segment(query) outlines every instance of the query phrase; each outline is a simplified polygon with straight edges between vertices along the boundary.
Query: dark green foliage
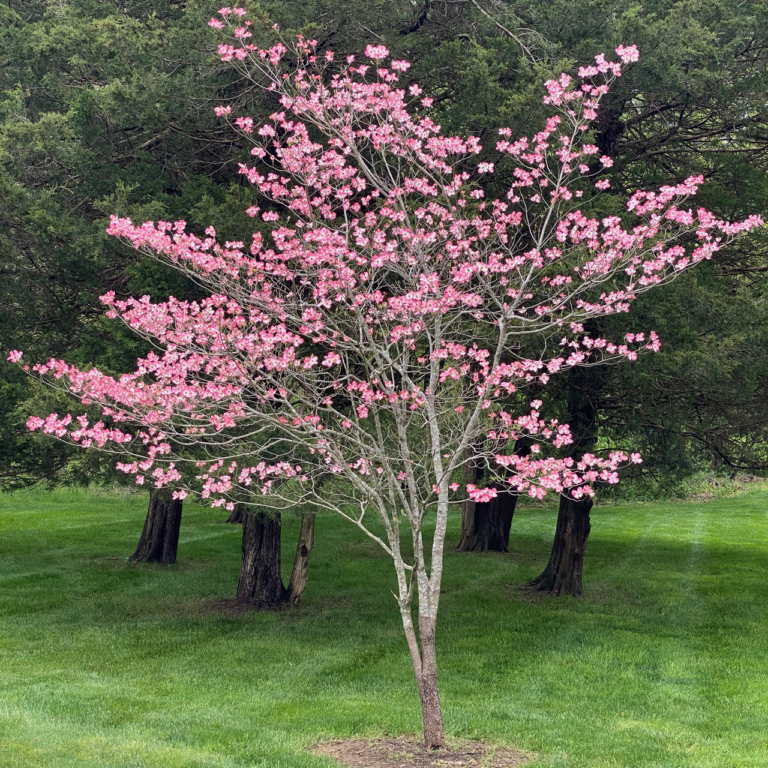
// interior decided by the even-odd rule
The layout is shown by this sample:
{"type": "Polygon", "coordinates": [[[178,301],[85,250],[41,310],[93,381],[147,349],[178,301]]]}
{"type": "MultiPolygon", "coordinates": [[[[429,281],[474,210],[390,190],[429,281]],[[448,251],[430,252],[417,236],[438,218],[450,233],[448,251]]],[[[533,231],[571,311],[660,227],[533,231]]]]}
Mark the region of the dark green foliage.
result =
{"type": "MultiPolygon", "coordinates": [[[[109,213],[133,216],[134,220],[185,218],[195,230],[213,224],[225,239],[248,239],[254,223],[243,211],[255,198],[236,170],[248,151],[212,110],[224,101],[257,118],[275,107],[268,96],[238,78],[216,56],[217,35],[205,23],[217,9],[199,0],[189,2],[12,0],[0,8],[0,349],[21,348],[34,360],[56,355],[116,372],[129,370],[141,347],[122,327],[102,319],[98,296],[106,291],[196,298],[197,290],[170,271],[137,256],[103,233],[109,213]]],[[[622,43],[637,43],[643,56],[617,84],[602,113],[594,139],[617,163],[610,174],[615,192],[586,202],[598,214],[621,212],[620,196],[640,186],[651,186],[702,173],[708,178],[700,200],[719,214],[732,219],[764,210],[768,189],[768,115],[764,106],[768,83],[768,1],[666,0],[629,3],[616,0],[560,0],[512,3],[501,0],[294,0],[247,4],[258,42],[270,40],[275,20],[287,36],[299,29],[342,54],[359,53],[367,42],[384,42],[394,55],[414,62],[409,74],[434,100],[435,117],[448,131],[479,134],[491,155],[497,127],[510,124],[518,135],[537,131],[548,111],[541,103],[541,81],[622,43]]],[[[645,297],[632,318],[621,317],[601,328],[606,335],[653,328],[661,333],[664,351],[650,359],[611,370],[600,390],[600,446],[643,444],[651,467],[665,471],[714,461],[754,467],[766,464],[763,398],[768,342],[764,311],[767,242],[759,234],[718,256],[717,263],[684,278],[675,288],[645,297]]],[[[33,393],[29,384],[0,361],[0,482],[11,487],[58,475],[67,462],[64,448],[28,442],[23,424],[33,393]],[[39,450],[50,452],[52,461],[37,460],[39,450]]],[[[502,164],[496,180],[500,190],[506,180],[502,164]]]]}
{"type": "MultiPolygon", "coordinates": [[[[245,235],[250,190],[240,186],[236,170],[237,139],[213,116],[212,103],[232,85],[232,75],[216,59],[203,5],[77,3],[14,4],[2,9],[6,23],[0,34],[0,275],[0,348],[22,348],[32,361],[60,355],[84,365],[95,364],[114,372],[130,370],[137,355],[146,351],[122,325],[104,321],[97,297],[107,291],[193,298],[200,293],[172,271],[143,259],[104,233],[109,213],[132,215],[136,220],[185,217],[200,228],[214,221],[226,238],[245,235]]],[[[24,412],[32,409],[32,386],[3,363],[1,482],[11,487],[58,475],[70,451],[29,440],[24,433],[24,412]]]]}

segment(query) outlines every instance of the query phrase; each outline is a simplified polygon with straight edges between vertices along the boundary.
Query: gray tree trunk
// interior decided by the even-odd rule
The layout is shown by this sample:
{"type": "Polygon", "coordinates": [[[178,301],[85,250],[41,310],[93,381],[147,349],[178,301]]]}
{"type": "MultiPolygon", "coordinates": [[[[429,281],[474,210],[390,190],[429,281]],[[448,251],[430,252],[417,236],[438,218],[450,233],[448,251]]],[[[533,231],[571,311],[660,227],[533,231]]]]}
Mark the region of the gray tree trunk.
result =
{"type": "Polygon", "coordinates": [[[309,559],[314,543],[315,514],[302,515],[300,531],[297,544],[293,568],[289,583],[288,592],[290,604],[295,606],[300,604],[308,579],[309,559]]]}

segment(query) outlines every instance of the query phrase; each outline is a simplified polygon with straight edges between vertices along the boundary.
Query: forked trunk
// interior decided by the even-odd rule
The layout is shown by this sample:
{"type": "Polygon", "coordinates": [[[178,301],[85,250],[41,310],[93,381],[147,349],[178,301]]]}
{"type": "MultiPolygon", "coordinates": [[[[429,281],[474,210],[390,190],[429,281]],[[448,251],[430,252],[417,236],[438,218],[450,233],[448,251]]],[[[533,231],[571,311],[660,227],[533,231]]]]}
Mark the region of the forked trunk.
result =
{"type": "Polygon", "coordinates": [[[140,539],[136,550],[130,559],[137,562],[155,562],[165,564],[172,564],[176,562],[179,535],[182,511],[182,501],[172,499],[168,494],[152,492],[150,496],[148,510],[140,539]]]}
{"type": "Polygon", "coordinates": [[[228,519],[224,522],[234,524],[241,524],[243,521],[244,515],[242,507],[239,505],[235,505],[228,519]]]}
{"type": "Polygon", "coordinates": [[[420,634],[421,658],[421,674],[417,674],[417,680],[422,710],[424,739],[426,748],[432,750],[445,748],[445,741],[442,714],[437,683],[437,672],[435,646],[435,634],[434,627],[430,627],[423,630],[420,634]]]}
{"type": "Polygon", "coordinates": [[[302,516],[300,531],[295,554],[294,564],[288,588],[288,598],[291,605],[295,606],[300,604],[308,579],[309,558],[314,542],[314,536],[315,514],[302,516]]]}
{"type": "Polygon", "coordinates": [[[462,511],[462,519],[461,536],[457,551],[464,552],[480,552],[489,551],[508,552],[510,531],[518,497],[516,493],[502,492],[489,502],[475,502],[469,499],[464,501],[462,511]]]}
{"type": "Polygon", "coordinates": [[[593,503],[590,497],[575,500],[561,495],[556,531],[550,558],[546,568],[537,578],[525,585],[530,588],[551,593],[554,596],[569,594],[575,597],[582,597],[582,572],[584,555],[590,530],[590,513],[593,503]]]}
{"type": "Polygon", "coordinates": [[[303,515],[289,587],[285,589],[281,576],[281,519],[279,514],[273,515],[248,512],[238,505],[235,511],[241,515],[243,529],[241,570],[237,593],[237,601],[257,608],[267,608],[289,603],[294,606],[300,604],[308,579],[309,558],[314,544],[314,529],[315,515],[303,515]]]}
{"type": "Polygon", "coordinates": [[[279,514],[243,512],[242,556],[240,576],[236,596],[237,602],[259,608],[275,607],[287,601],[288,593],[283,584],[281,576],[281,523],[279,514]]]}

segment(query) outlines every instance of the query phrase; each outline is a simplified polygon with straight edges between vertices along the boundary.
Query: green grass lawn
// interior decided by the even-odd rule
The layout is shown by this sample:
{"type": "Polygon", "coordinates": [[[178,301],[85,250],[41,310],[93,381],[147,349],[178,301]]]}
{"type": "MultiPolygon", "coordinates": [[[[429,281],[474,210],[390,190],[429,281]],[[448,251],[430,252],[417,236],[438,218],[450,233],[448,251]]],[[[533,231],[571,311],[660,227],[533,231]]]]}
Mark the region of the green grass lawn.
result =
{"type": "MultiPolygon", "coordinates": [[[[236,615],[217,609],[217,602],[233,596],[239,567],[239,527],[222,524],[223,513],[191,505],[185,507],[177,566],[166,568],[127,563],[143,523],[145,498],[62,491],[0,498],[0,768],[102,766],[169,768],[263,766],[288,768],[332,766],[332,761],[305,752],[315,742],[326,738],[420,732],[420,710],[394,598],[392,569],[385,555],[348,524],[331,518],[319,518],[305,604],[300,610],[236,615]]],[[[522,508],[514,518],[511,555],[448,555],[437,639],[446,730],[451,737],[487,740],[537,753],[535,768],[670,767],[755,768],[768,765],[768,494],[758,490],[740,498],[712,502],[614,506],[595,509],[585,571],[585,599],[529,599],[515,587],[538,572],[547,559],[555,518],[553,511],[522,508]]],[[[298,525],[290,519],[284,527],[284,570],[288,572],[298,525]]]]}

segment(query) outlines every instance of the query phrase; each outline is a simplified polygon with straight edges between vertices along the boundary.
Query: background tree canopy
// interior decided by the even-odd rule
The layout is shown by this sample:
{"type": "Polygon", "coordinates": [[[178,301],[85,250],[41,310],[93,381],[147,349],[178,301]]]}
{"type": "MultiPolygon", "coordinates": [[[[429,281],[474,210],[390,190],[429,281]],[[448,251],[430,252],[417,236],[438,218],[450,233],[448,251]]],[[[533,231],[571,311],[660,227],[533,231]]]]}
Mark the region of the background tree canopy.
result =
{"type": "MultiPolygon", "coordinates": [[[[215,104],[234,101],[258,121],[275,103],[220,62],[207,21],[217,8],[202,2],[11,1],[0,7],[0,347],[23,349],[31,360],[61,355],[82,366],[97,364],[107,371],[129,370],[141,343],[116,322],[103,320],[99,294],[197,297],[200,290],[153,262],[144,261],[103,233],[110,212],[136,220],[186,217],[194,230],[213,224],[228,240],[248,237],[254,222],[243,212],[256,198],[237,170],[248,150],[212,110],[215,104]]],[[[537,130],[546,116],[540,97],[542,80],[625,43],[637,43],[643,57],[619,82],[604,107],[595,142],[616,161],[610,175],[614,191],[586,203],[595,211],[615,214],[625,191],[704,174],[703,204],[727,220],[765,212],[768,195],[768,0],[734,3],[723,0],[642,1],[556,0],[544,3],[483,0],[294,0],[245,4],[251,17],[264,23],[258,32],[267,43],[275,21],[286,35],[300,30],[341,54],[359,53],[368,42],[380,42],[414,64],[409,73],[434,100],[435,119],[449,132],[477,134],[491,148],[498,125],[515,125],[521,135],[537,130]]],[[[768,310],[766,304],[768,263],[765,236],[757,234],[679,279],[671,290],[649,294],[635,306],[633,324],[658,331],[664,344],[660,353],[577,382],[564,377],[552,407],[568,414],[569,390],[579,386],[595,415],[594,440],[598,447],[639,445],[646,457],[645,470],[662,481],[713,463],[754,469],[767,465],[768,310]]],[[[35,399],[52,399],[4,362],[0,384],[0,482],[9,489],[44,480],[80,480],[100,470],[94,456],[71,457],[66,448],[28,436],[24,424],[35,399]]]]}

